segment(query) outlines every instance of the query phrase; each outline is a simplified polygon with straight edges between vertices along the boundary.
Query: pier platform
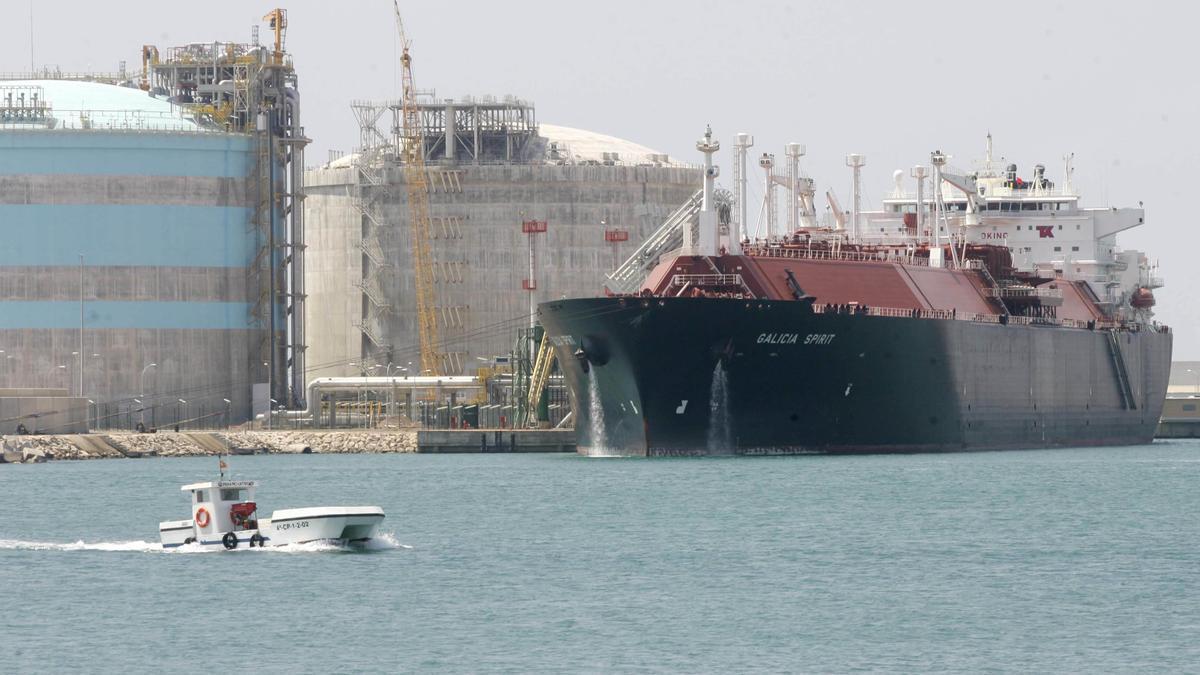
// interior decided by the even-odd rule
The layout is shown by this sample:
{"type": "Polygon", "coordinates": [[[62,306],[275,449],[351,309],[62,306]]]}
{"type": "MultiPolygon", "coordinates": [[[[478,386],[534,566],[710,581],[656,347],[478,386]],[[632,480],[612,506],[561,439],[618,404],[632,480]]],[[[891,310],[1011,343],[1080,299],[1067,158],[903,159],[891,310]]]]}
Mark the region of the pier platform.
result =
{"type": "Polygon", "coordinates": [[[574,429],[519,430],[507,429],[492,430],[418,430],[417,435],[417,453],[432,453],[567,453],[576,452],[574,429]]]}

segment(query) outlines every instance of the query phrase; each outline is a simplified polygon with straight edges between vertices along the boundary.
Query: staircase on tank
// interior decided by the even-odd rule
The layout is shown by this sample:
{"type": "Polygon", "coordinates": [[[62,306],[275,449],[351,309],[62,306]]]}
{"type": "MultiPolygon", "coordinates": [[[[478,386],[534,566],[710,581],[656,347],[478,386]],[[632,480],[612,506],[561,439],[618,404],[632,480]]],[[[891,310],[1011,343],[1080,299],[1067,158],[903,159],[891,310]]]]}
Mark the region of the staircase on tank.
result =
{"type": "Polygon", "coordinates": [[[694,223],[703,203],[703,190],[697,190],[690,198],[666,219],[662,225],[641,244],[613,273],[609,274],[606,285],[611,292],[620,294],[636,292],[648,272],[653,266],[661,254],[681,247],[683,240],[683,227],[694,223]]]}

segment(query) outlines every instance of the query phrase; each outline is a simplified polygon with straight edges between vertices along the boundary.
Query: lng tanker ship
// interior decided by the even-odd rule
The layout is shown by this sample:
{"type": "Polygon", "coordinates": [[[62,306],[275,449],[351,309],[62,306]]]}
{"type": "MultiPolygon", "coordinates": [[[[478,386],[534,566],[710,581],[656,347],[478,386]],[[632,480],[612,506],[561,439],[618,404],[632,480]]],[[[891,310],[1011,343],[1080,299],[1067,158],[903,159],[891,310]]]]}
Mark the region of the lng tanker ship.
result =
{"type": "Polygon", "coordinates": [[[926,200],[920,176],[915,197],[897,187],[880,213],[853,213],[853,226],[802,227],[781,236],[750,240],[715,206],[713,152],[718,148],[710,133],[697,146],[705,155],[705,184],[696,222],[682,224],[682,248],[661,256],[635,292],[543,303],[538,311],[573,397],[578,449],[582,454],[632,456],[944,451],[1149,443],[1161,413],[1169,370],[1172,334],[1152,319],[1153,287],[1160,284],[1142,254],[1115,248],[1115,233],[1143,222],[1141,209],[1081,209],[1069,185],[1055,189],[1039,166],[1030,182],[1018,177],[1014,166],[998,172],[987,168],[969,175],[951,173],[941,152],[931,154],[933,194],[926,200]]]}

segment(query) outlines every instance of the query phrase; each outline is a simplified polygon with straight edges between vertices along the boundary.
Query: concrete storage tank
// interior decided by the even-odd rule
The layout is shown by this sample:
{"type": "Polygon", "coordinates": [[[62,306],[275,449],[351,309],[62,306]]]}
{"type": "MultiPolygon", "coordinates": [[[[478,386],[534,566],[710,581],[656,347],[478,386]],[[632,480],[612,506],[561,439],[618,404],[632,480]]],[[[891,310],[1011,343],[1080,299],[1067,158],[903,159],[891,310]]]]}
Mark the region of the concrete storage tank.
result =
{"type": "Polygon", "coordinates": [[[93,425],[118,427],[137,424],[165,426],[189,419],[215,424],[247,417],[252,382],[265,382],[269,326],[253,310],[260,297],[252,267],[262,246],[260,230],[254,226],[257,141],[252,135],[211,130],[174,105],[138,89],[91,82],[45,80],[0,82],[0,269],[0,381],[6,387],[59,387],[94,401],[93,425]]]}
{"type": "MultiPolygon", "coordinates": [[[[421,104],[423,143],[428,171],[436,311],[444,357],[443,374],[473,374],[480,360],[510,353],[519,328],[528,327],[530,300],[601,294],[606,275],[670,214],[695,193],[701,182],[700,169],[626,140],[582,130],[536,123],[533,105],[510,97],[500,101],[489,98],[421,104]],[[536,271],[531,279],[528,261],[531,238],[536,249],[536,271]]],[[[363,140],[379,142],[305,173],[307,332],[309,377],[376,373],[419,370],[417,316],[404,169],[394,160],[399,140],[390,135],[400,128],[398,105],[355,103],[363,140]],[[391,131],[380,132],[374,124],[381,119],[392,121],[391,131]]]]}

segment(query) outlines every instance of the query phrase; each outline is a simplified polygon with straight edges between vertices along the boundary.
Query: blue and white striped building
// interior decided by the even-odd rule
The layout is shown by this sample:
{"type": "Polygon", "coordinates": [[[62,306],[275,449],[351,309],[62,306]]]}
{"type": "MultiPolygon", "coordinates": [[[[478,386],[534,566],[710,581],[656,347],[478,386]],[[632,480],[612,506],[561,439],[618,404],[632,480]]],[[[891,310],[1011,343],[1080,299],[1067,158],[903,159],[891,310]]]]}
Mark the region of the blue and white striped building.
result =
{"type": "Polygon", "coordinates": [[[254,263],[266,244],[256,223],[256,140],[252,135],[214,131],[200,127],[176,106],[136,89],[97,83],[49,80],[0,82],[0,351],[0,387],[56,387],[96,401],[96,417],[121,427],[145,417],[146,425],[168,426],[178,419],[206,418],[213,423],[223,422],[227,409],[235,422],[249,413],[251,384],[265,381],[269,337],[254,263]]]}

